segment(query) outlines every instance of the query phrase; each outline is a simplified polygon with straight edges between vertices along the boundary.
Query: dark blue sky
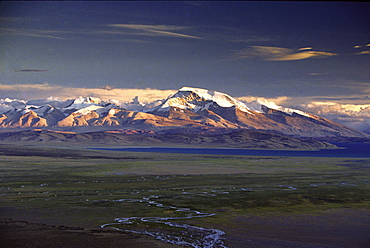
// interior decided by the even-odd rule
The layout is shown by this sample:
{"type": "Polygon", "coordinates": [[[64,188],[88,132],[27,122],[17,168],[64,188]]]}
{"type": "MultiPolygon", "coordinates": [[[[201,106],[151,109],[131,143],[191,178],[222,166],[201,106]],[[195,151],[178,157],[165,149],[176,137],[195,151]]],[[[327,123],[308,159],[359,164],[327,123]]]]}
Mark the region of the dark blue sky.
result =
{"type": "Polygon", "coordinates": [[[0,85],[31,84],[48,84],[68,87],[97,88],[109,85],[115,88],[134,88],[177,89],[183,86],[190,86],[213,89],[237,96],[251,95],[269,97],[287,96],[292,97],[322,96],[341,97],[366,97],[370,92],[370,34],[370,3],[334,2],[225,2],[221,1],[207,2],[202,1],[146,2],[6,2],[0,2],[1,13],[0,42],[1,55],[0,62],[0,85]]]}

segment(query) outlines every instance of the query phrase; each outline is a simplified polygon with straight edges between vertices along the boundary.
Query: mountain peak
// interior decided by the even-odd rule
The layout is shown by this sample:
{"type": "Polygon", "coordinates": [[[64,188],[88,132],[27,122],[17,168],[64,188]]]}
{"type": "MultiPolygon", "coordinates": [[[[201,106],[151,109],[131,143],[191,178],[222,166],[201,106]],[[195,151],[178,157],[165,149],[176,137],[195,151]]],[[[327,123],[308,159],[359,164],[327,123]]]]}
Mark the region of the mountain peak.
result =
{"type": "Polygon", "coordinates": [[[178,91],[181,92],[191,92],[195,93],[200,97],[204,99],[209,101],[213,101],[217,103],[222,107],[230,107],[235,106],[235,103],[240,102],[235,99],[227,94],[216,91],[209,90],[205,89],[188,87],[183,87],[178,91]]]}
{"type": "Polygon", "coordinates": [[[101,99],[93,97],[84,97],[80,96],[72,101],[71,104],[64,108],[65,109],[72,109],[77,110],[83,108],[89,107],[89,106],[93,105],[97,106],[102,104],[103,101],[101,99]]]}
{"type": "Polygon", "coordinates": [[[73,103],[79,104],[84,103],[95,104],[99,104],[103,101],[99,98],[93,97],[90,96],[86,97],[79,96],[81,97],[79,97],[73,101],[75,102],[73,103]]]}
{"type": "Polygon", "coordinates": [[[182,87],[178,92],[173,95],[166,100],[160,107],[163,110],[169,107],[177,107],[183,109],[188,109],[192,110],[197,111],[204,109],[208,109],[212,104],[216,104],[220,107],[226,108],[235,107],[244,112],[251,114],[253,114],[247,106],[243,103],[224,93],[210,90],[206,89],[190,87],[182,87]]]}

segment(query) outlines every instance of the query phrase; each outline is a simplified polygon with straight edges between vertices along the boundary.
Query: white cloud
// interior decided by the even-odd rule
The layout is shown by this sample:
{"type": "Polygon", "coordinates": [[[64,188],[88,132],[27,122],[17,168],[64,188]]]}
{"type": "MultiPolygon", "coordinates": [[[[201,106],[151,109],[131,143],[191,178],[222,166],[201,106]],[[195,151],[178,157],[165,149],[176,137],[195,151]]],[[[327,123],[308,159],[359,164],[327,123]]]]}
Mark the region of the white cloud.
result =
{"type": "Polygon", "coordinates": [[[320,58],[338,55],[334,53],[319,51],[311,51],[312,47],[301,48],[296,50],[285,48],[280,47],[258,46],[250,46],[249,48],[239,51],[233,54],[232,58],[236,59],[240,59],[252,57],[258,57],[270,61],[284,61],[299,60],[311,58],[320,58]]]}
{"type": "Polygon", "coordinates": [[[334,102],[311,102],[307,104],[302,104],[301,106],[320,115],[333,114],[338,115],[342,115],[356,117],[370,117],[370,104],[342,104],[334,102]]]}
{"type": "Polygon", "coordinates": [[[308,112],[327,118],[331,120],[342,124],[362,131],[366,130],[370,128],[370,104],[341,104],[333,102],[312,102],[305,105],[300,105],[304,111],[308,112]]]}
{"type": "Polygon", "coordinates": [[[271,101],[277,104],[277,105],[281,105],[288,101],[288,100],[292,98],[285,96],[281,96],[274,98],[268,98],[252,96],[244,96],[240,97],[235,97],[236,100],[242,101],[247,103],[255,101],[258,99],[262,99],[270,102],[271,101]]]}

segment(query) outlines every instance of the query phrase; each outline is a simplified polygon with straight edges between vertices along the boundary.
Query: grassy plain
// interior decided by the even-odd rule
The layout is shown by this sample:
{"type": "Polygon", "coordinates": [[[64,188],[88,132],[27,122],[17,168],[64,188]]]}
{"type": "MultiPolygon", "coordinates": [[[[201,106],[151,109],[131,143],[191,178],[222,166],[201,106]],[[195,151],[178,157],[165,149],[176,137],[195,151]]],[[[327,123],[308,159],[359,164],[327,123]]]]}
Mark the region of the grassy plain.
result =
{"type": "Polygon", "coordinates": [[[215,213],[215,216],[180,221],[204,227],[221,229],[226,232],[224,243],[230,247],[306,247],[313,242],[317,245],[336,247],[360,247],[370,240],[368,235],[370,206],[370,159],[278,157],[233,156],[143,153],[133,153],[72,148],[26,146],[18,147],[6,145],[0,150],[1,196],[1,218],[9,218],[46,223],[50,225],[69,225],[87,228],[96,228],[103,224],[110,223],[117,217],[146,216],[164,217],[169,216],[179,216],[178,212],[169,208],[160,208],[140,202],[120,202],[119,199],[142,199],[150,196],[163,205],[187,208],[207,213],[215,213]],[[357,231],[357,237],[351,236],[350,228],[357,231]],[[338,232],[347,234],[337,236],[338,232]]]}

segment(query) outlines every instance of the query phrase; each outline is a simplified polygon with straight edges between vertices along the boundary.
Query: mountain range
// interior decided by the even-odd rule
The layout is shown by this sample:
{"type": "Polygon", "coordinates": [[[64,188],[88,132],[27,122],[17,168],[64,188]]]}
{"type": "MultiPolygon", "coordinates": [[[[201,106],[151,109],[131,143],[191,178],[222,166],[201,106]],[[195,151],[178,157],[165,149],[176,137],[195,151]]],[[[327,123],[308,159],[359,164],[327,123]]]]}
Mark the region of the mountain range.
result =
{"type": "Polygon", "coordinates": [[[147,130],[138,132],[162,134],[195,134],[199,135],[218,134],[226,134],[231,132],[243,130],[256,131],[299,138],[331,139],[340,137],[359,138],[369,138],[369,135],[321,117],[295,109],[285,108],[263,99],[259,99],[248,103],[240,101],[224,93],[203,89],[188,87],[183,87],[174,94],[163,100],[148,104],[141,104],[136,96],[132,102],[124,103],[113,100],[106,101],[93,97],[82,97],[65,101],[55,99],[26,101],[5,99],[0,110],[0,127],[6,130],[12,130],[36,128],[47,130],[76,132],[81,133],[100,131],[127,130],[147,130]]]}

